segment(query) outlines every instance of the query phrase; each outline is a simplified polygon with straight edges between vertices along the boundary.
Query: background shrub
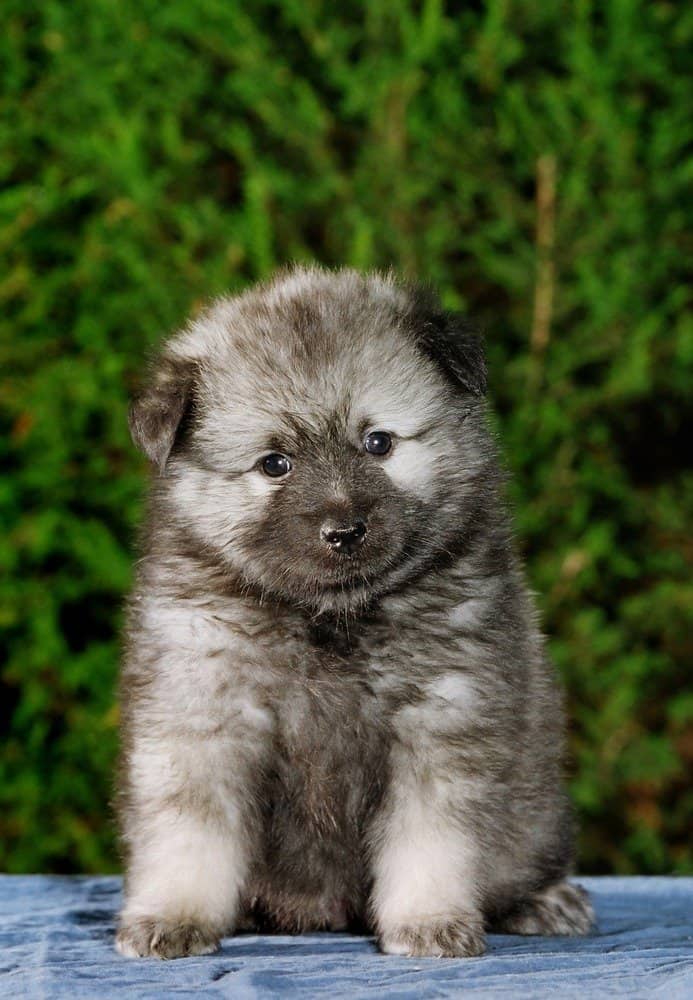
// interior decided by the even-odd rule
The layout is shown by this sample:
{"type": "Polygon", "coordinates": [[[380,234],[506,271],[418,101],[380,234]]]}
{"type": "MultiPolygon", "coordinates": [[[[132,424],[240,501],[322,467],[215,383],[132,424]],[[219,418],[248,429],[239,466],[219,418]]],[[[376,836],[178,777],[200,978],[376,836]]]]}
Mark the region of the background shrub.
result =
{"type": "Polygon", "coordinates": [[[684,271],[691,112],[686,66],[693,39],[693,8],[663,0],[453,2],[282,0],[139,0],[5,1],[1,59],[0,330],[0,625],[3,631],[0,773],[0,862],[7,870],[102,871],[117,866],[108,808],[117,724],[113,695],[122,596],[128,585],[146,469],[127,439],[126,402],[149,346],[214,293],[242,287],[291,259],[395,268],[436,282],[448,306],[470,311],[486,329],[497,424],[513,480],[520,538],[570,700],[573,762],[572,790],[582,819],[581,869],[594,872],[692,871],[693,692],[690,685],[692,584],[686,570],[693,485],[684,463],[683,419],[690,411],[693,344],[684,271]]]}

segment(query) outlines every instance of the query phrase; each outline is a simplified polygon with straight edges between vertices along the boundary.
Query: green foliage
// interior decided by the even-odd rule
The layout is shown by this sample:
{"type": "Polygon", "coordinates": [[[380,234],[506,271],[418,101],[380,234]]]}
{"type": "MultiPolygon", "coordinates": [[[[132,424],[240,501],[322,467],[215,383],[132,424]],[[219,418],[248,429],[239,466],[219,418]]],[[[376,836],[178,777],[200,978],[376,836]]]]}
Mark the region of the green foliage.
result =
{"type": "Polygon", "coordinates": [[[693,341],[684,271],[691,110],[686,72],[693,36],[693,9],[667,0],[489,0],[485,3],[277,0],[119,1],[5,0],[1,64],[0,325],[0,622],[4,637],[0,717],[6,737],[0,749],[0,863],[9,870],[110,871],[117,864],[108,808],[118,720],[113,698],[122,594],[127,590],[145,471],[127,439],[126,401],[150,346],[213,293],[242,287],[290,259],[396,268],[437,283],[448,306],[469,310],[486,328],[498,428],[511,472],[520,538],[568,693],[572,719],[573,791],[582,820],[581,868],[590,871],[692,871],[693,694],[690,683],[692,589],[686,565],[693,484],[684,467],[682,418],[691,407],[693,341]]]}

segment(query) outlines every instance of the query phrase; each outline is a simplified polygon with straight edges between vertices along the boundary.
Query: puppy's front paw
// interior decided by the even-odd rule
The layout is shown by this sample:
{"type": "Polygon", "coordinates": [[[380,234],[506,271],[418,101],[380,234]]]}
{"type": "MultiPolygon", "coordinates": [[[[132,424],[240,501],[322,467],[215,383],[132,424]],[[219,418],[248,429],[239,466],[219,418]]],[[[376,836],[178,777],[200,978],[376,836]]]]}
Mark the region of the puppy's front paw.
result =
{"type": "Polygon", "coordinates": [[[481,922],[470,916],[459,917],[400,926],[382,931],[379,940],[380,951],[386,954],[413,957],[472,957],[480,955],[485,951],[485,938],[481,922]]]}
{"type": "Polygon", "coordinates": [[[120,925],[116,935],[116,948],[121,955],[131,958],[138,957],[155,957],[161,959],[170,959],[188,956],[208,954],[216,950],[219,945],[219,936],[209,928],[189,921],[142,917],[128,919],[120,925]]]}

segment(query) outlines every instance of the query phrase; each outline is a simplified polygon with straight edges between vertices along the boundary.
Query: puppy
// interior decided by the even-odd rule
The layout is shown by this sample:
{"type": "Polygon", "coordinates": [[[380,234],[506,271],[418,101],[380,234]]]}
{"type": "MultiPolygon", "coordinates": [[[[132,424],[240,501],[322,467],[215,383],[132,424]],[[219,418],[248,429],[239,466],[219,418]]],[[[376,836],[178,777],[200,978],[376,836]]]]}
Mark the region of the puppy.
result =
{"type": "Polygon", "coordinates": [[[125,956],[174,957],[212,952],[225,933],[248,928],[289,932],[348,929],[374,932],[383,953],[413,956],[474,956],[483,953],[485,929],[524,934],[584,934],[593,918],[585,892],[564,880],[572,859],[572,821],[560,780],[564,722],[560,698],[513,545],[494,447],[485,419],[485,366],[480,342],[429,295],[386,276],[298,268],[236,298],[225,298],[164,345],[147,386],[131,407],[131,434],[155,466],[144,545],[131,604],[122,681],[122,770],[119,801],[127,874],[116,947],[125,956]]]}

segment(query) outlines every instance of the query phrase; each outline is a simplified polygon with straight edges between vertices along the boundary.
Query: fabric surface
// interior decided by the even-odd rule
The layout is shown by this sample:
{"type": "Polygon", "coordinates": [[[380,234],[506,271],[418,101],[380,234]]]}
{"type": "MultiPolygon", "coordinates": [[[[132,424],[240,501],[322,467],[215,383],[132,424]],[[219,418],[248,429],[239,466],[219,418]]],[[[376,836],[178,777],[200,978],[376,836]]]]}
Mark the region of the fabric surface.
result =
{"type": "Polygon", "coordinates": [[[170,961],[121,959],[113,949],[115,918],[120,899],[121,879],[110,877],[0,876],[0,997],[24,998],[201,997],[372,997],[405,998],[469,996],[535,998],[578,997],[665,997],[669,1000],[693,999],[693,878],[579,878],[592,895],[598,918],[597,931],[583,939],[490,935],[487,955],[474,959],[407,959],[379,955],[372,939],[339,934],[312,934],[298,937],[245,935],[226,939],[216,955],[170,961]]]}

